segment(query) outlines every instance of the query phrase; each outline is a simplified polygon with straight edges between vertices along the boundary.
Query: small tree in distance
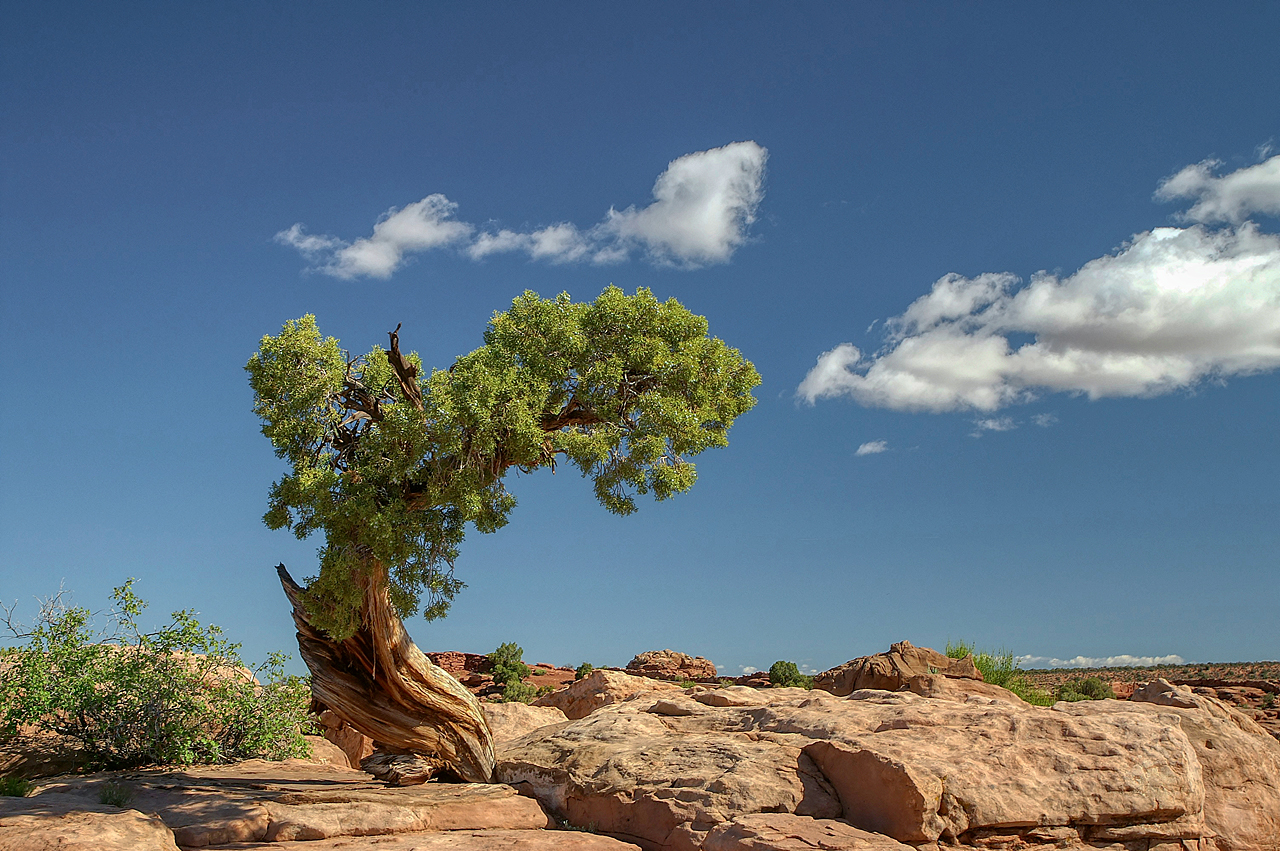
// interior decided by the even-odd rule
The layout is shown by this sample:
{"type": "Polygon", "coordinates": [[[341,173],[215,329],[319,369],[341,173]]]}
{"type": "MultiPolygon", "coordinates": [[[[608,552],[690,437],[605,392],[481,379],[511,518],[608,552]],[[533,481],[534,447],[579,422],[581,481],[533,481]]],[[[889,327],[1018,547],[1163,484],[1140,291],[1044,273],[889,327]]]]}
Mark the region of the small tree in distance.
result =
{"type": "Polygon", "coordinates": [[[390,333],[390,347],[352,358],[333,338],[322,338],[312,315],[288,322],[278,336],[266,336],[247,366],[263,431],[292,469],[271,488],[266,524],[290,529],[300,538],[323,532],[319,572],[300,586],[280,567],[317,700],[391,750],[428,756],[468,780],[488,781],[493,771],[492,743],[477,701],[461,685],[426,660],[405,634],[401,619],[420,611],[429,619],[443,616],[462,585],[454,576],[454,563],[467,526],[489,533],[504,525],[515,502],[503,479],[512,467],[528,472],[566,460],[593,481],[596,497],[607,510],[622,516],[636,510],[635,496],[650,493],[660,501],[689,489],[697,478],[689,458],[709,448],[727,445],[727,432],[737,416],[752,408],[759,375],[738,351],[707,335],[707,323],[673,299],[661,303],[645,288],[630,297],[612,285],[591,303],[574,303],[566,293],[548,300],[528,291],[490,321],[482,346],[445,369],[425,373],[417,353],[401,354],[397,330],[390,333]]]}

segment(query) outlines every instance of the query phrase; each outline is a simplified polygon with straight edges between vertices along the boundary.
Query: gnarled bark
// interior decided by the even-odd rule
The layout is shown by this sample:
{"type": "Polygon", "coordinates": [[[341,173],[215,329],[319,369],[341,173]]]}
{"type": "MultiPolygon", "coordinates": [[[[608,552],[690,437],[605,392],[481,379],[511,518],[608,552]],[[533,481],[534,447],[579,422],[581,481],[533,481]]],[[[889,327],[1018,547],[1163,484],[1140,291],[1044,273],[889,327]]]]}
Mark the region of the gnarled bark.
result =
{"type": "Polygon", "coordinates": [[[281,563],[277,569],[283,588],[291,603],[301,655],[310,670],[313,697],[354,728],[374,739],[385,751],[416,755],[454,773],[467,782],[491,782],[495,763],[491,734],[477,699],[450,674],[433,664],[412,642],[388,598],[385,572],[374,571],[366,589],[361,627],[351,638],[337,642],[312,624],[302,600],[301,590],[281,563]]]}

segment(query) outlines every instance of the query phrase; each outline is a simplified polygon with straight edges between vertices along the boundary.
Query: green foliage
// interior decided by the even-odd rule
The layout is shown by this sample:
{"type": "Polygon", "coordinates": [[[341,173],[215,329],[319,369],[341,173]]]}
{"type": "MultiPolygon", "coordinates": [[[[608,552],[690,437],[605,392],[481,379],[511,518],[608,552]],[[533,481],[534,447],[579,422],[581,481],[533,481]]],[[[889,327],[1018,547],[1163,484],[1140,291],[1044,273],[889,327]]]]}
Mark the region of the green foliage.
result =
{"type": "Polygon", "coordinates": [[[1053,696],[1037,688],[1026,678],[1012,652],[1004,649],[997,651],[977,651],[975,645],[963,641],[947,642],[945,653],[949,658],[962,659],[972,654],[975,666],[983,676],[984,681],[1004,688],[1012,692],[1029,704],[1043,706],[1053,705],[1053,696]]]}
{"type": "Polygon", "coordinates": [[[813,689],[813,677],[801,674],[795,662],[780,660],[772,664],[769,673],[770,683],[775,687],[793,687],[813,689]]]}
{"type": "Polygon", "coordinates": [[[584,662],[575,669],[575,681],[584,679],[591,674],[595,667],[590,662],[584,662]]]}
{"type": "Polygon", "coordinates": [[[523,662],[523,649],[515,643],[504,643],[487,656],[491,664],[491,671],[495,684],[503,687],[501,699],[504,702],[529,702],[537,696],[538,688],[522,681],[530,675],[532,669],[523,662]]]}
{"type": "Polygon", "coordinates": [[[1114,699],[1116,696],[1111,686],[1099,678],[1091,676],[1092,677],[1076,678],[1059,685],[1055,691],[1056,700],[1071,701],[1110,699],[1114,699]]]}
{"type": "Polygon", "coordinates": [[[505,489],[504,476],[512,467],[527,472],[566,460],[593,481],[597,499],[614,514],[632,513],[637,495],[651,494],[660,501],[691,488],[696,478],[691,456],[726,443],[734,419],[752,407],[759,374],[739,352],[707,334],[707,322],[672,299],[661,303],[643,287],[630,297],[612,285],[591,303],[574,303],[566,293],[548,300],[528,291],[490,321],[482,347],[458,359],[450,369],[424,373],[419,357],[411,352],[398,370],[398,356],[375,346],[367,355],[351,358],[333,338],[322,338],[312,315],[288,322],[278,336],[266,336],[247,366],[263,431],[292,470],[272,486],[265,521],[272,528],[289,528],[300,538],[323,531],[319,574],[308,579],[306,603],[314,622],[339,639],[355,632],[367,582],[386,582],[394,606],[406,618],[421,608],[428,619],[443,616],[462,585],[452,571],[467,524],[488,533],[504,525],[516,499],[505,489]]]}
{"type": "Polygon", "coordinates": [[[555,692],[556,690],[555,686],[548,684],[537,687],[535,697],[541,697],[555,692]]]}
{"type": "Polygon", "coordinates": [[[136,795],[134,789],[122,782],[116,781],[107,781],[99,786],[99,802],[103,804],[123,808],[128,807],[133,801],[136,795]]]}
{"type": "Polygon", "coordinates": [[[1260,704],[1262,709],[1270,709],[1275,707],[1277,703],[1277,698],[1276,694],[1268,692],[1263,697],[1260,704]]]}
{"type": "Polygon", "coordinates": [[[24,778],[12,776],[4,776],[0,778],[0,796],[11,797],[25,797],[31,793],[34,788],[34,784],[30,781],[24,778]]]}
{"type": "Polygon", "coordinates": [[[191,610],[174,612],[168,625],[145,634],[137,621],[147,604],[132,591],[133,579],[113,591],[112,629],[95,631],[89,610],[62,605],[60,595],[45,603],[32,630],[18,635],[28,641],[0,676],[0,735],[13,735],[22,724],[78,739],[90,768],[118,768],[149,764],[184,764],[227,761],[253,757],[276,759],[306,755],[309,749],[300,733],[300,722],[305,719],[310,697],[307,681],[283,676],[284,655],[275,654],[258,672],[268,684],[255,685],[238,656],[239,646],[225,639],[219,626],[201,626],[191,610]]]}

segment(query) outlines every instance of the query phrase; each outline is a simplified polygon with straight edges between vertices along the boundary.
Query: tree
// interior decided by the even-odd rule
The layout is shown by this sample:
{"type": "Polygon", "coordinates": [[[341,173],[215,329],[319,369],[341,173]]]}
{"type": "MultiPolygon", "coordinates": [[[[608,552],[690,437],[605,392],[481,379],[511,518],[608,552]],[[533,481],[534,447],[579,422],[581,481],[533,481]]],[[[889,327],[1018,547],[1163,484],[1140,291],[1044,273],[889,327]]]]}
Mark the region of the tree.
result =
{"type": "Polygon", "coordinates": [[[488,729],[473,695],[426,659],[406,635],[401,620],[420,611],[429,619],[443,616],[462,585],[453,572],[466,526],[489,533],[503,526],[515,503],[503,480],[512,467],[527,473],[566,460],[593,481],[597,499],[613,514],[630,514],[642,493],[663,500],[689,489],[697,478],[689,457],[726,443],[734,419],[752,407],[759,374],[739,352],[707,334],[707,322],[672,299],[660,303],[646,288],[629,296],[611,285],[592,303],[574,303],[566,293],[549,300],[527,291],[490,321],[482,346],[445,369],[425,374],[417,353],[401,354],[397,329],[389,333],[390,347],[352,358],[333,338],[322,338],[312,315],[288,322],[278,336],[266,336],[247,366],[264,434],[293,469],[272,486],[265,521],[270,528],[289,528],[300,538],[323,532],[319,573],[298,586],[280,565],[281,580],[293,604],[302,655],[311,670],[315,698],[391,753],[424,754],[430,769],[445,768],[472,782],[490,780],[494,759],[488,729]]]}

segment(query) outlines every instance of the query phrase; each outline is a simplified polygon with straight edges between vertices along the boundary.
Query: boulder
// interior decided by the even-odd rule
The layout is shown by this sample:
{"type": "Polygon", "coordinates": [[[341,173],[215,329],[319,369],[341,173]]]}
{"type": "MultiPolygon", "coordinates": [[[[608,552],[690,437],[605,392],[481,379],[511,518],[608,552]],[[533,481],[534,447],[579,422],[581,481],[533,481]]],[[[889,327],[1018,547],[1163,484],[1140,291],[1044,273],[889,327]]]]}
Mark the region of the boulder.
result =
{"type": "Polygon", "coordinates": [[[667,693],[682,692],[680,688],[672,684],[604,669],[596,669],[588,676],[571,684],[565,688],[535,700],[532,706],[541,707],[553,707],[561,710],[568,719],[574,720],[583,718],[599,708],[626,700],[638,694],[655,691],[667,693]]]}
{"type": "Polygon", "coordinates": [[[0,851],[179,851],[173,833],[159,818],[130,809],[124,810],[95,802],[89,803],[10,798],[0,800],[0,851]]]}
{"type": "Polygon", "coordinates": [[[961,659],[953,659],[932,649],[915,647],[909,641],[901,641],[892,645],[888,652],[857,658],[817,675],[814,680],[814,687],[843,697],[861,689],[896,691],[902,688],[914,677],[935,674],[950,678],[982,680],[971,655],[961,659]]]}
{"type": "Polygon", "coordinates": [[[713,663],[702,657],[695,657],[668,649],[642,653],[633,658],[626,668],[627,672],[633,675],[668,681],[703,680],[714,680],[718,675],[713,663]]]}
{"type": "Polygon", "coordinates": [[[292,759],[279,763],[252,760],[232,765],[194,767],[180,771],[152,769],[121,775],[103,774],[69,778],[42,785],[29,798],[0,798],[0,826],[12,815],[31,816],[24,830],[38,835],[57,828],[66,812],[121,812],[101,803],[105,784],[124,787],[129,808],[154,815],[182,848],[200,848],[235,843],[286,842],[357,836],[377,836],[410,832],[501,829],[534,832],[552,825],[536,800],[518,795],[511,787],[493,784],[453,784],[435,783],[391,789],[360,771],[292,759]]]}
{"type": "Polygon", "coordinates": [[[534,706],[522,703],[483,703],[482,709],[495,743],[518,738],[540,728],[568,721],[565,713],[556,707],[548,706],[534,706]]]}
{"type": "MultiPolygon", "coordinates": [[[[516,830],[488,829],[484,830],[456,830],[443,833],[418,833],[362,839],[349,837],[308,842],[302,849],[292,843],[256,843],[251,846],[234,846],[235,851],[342,851],[640,851],[638,846],[591,833],[571,830],[516,830]]],[[[226,846],[226,851],[232,851],[233,846],[226,846]]]]}
{"type": "Polygon", "coordinates": [[[913,851],[912,847],[886,836],[862,830],[838,820],[809,818],[782,813],[760,813],[735,817],[732,821],[717,826],[708,833],[702,845],[702,851],[820,851],[913,851]]]}
{"type": "Polygon", "coordinates": [[[961,681],[971,691],[945,693],[946,683],[917,681],[920,690],[944,689],[936,698],[905,691],[859,690],[843,700],[825,692],[787,689],[636,693],[570,722],[545,728],[498,748],[498,778],[538,798],[555,816],[652,849],[691,851],[711,842],[766,842],[765,828],[753,821],[725,827],[743,816],[786,814],[847,822],[849,826],[916,846],[955,843],[993,847],[1056,844],[1065,849],[1119,843],[1131,848],[1168,846],[1239,851],[1280,851],[1280,746],[1254,723],[1212,697],[1152,686],[1145,702],[1105,700],[1036,707],[961,681]]]}
{"type": "Polygon", "coordinates": [[[363,760],[373,754],[375,749],[372,739],[351,727],[330,710],[326,709],[317,717],[317,722],[321,728],[323,737],[343,751],[346,756],[348,767],[358,768],[363,760]]]}
{"type": "Polygon", "coordinates": [[[1015,705],[1026,705],[1022,698],[1005,688],[979,680],[949,677],[939,674],[925,674],[912,677],[904,684],[903,689],[925,697],[964,702],[974,697],[997,700],[1015,705]]]}

